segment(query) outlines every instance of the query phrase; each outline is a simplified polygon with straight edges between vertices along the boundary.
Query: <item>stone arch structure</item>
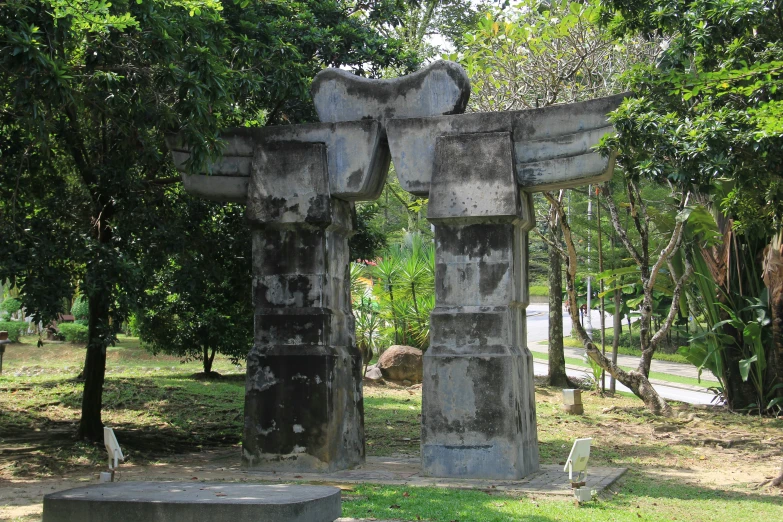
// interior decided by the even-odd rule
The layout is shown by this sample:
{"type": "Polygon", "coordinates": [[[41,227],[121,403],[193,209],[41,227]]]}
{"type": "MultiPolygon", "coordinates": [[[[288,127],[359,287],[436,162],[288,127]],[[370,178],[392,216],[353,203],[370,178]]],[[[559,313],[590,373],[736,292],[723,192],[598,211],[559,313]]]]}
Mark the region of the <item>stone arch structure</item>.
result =
{"type": "Polygon", "coordinates": [[[454,62],[437,62],[419,72],[394,80],[366,80],[336,69],[323,70],[314,80],[312,93],[321,123],[225,131],[225,156],[208,167],[209,175],[187,173],[188,147],[174,136],[168,144],[188,192],[207,199],[245,203],[253,240],[253,301],[255,309],[254,345],[247,360],[243,465],[255,469],[331,471],[353,467],[365,460],[361,357],[356,347],[350,297],[348,240],[353,230],[353,202],[379,198],[392,159],[403,189],[430,198],[428,218],[434,224],[436,251],[436,305],[431,318],[431,344],[424,357],[422,428],[422,468],[429,476],[519,479],[539,469],[532,357],[526,345],[528,231],[534,226],[531,193],[598,182],[610,178],[614,161],[591,150],[611,128],[605,116],[622,102],[623,95],[526,111],[463,114],[471,91],[466,73],[454,62]]]}

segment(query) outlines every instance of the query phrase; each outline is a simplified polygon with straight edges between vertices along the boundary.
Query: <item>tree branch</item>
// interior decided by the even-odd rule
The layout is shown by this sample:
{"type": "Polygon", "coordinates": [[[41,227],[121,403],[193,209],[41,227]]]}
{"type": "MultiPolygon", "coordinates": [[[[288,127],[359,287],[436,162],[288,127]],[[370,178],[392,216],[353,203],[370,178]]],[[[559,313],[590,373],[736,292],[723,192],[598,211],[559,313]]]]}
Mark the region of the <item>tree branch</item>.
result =
{"type": "Polygon", "coordinates": [[[608,206],[610,215],[611,221],[621,241],[635,262],[641,266],[644,263],[642,257],[630,240],[620,221],[617,208],[612,196],[612,191],[608,181],[601,188],[608,206]]]}
{"type": "MultiPolygon", "coordinates": [[[[684,284],[690,277],[694,270],[692,265],[686,256],[682,256],[685,258],[686,269],[681,277],[676,281],[676,285],[672,297],[672,303],[670,309],[664,322],[657,332],[650,338],[650,347],[654,350],[665,336],[671,327],[678,310],[680,297],[684,284]]],[[[673,279],[674,269],[670,259],[666,261],[673,279]]]]}

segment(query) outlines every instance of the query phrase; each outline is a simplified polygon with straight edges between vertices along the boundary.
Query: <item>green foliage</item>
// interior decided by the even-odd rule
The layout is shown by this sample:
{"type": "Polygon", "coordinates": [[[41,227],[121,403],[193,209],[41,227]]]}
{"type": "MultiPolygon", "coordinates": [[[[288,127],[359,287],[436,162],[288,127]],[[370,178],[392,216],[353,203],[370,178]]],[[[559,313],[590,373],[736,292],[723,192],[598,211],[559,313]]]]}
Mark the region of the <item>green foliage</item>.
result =
{"type": "Polygon", "coordinates": [[[594,360],[585,353],[582,357],[585,364],[588,365],[591,371],[591,375],[593,382],[595,391],[600,391],[600,387],[601,377],[603,370],[594,360]]]}
{"type": "Polygon", "coordinates": [[[137,313],[131,313],[128,318],[127,323],[127,330],[129,335],[137,337],[139,336],[139,321],[137,313]]]}
{"type": "Polygon", "coordinates": [[[24,334],[27,328],[28,323],[21,321],[0,321],[0,331],[7,331],[9,340],[13,342],[19,342],[20,337],[24,334]]]}
{"type": "Polygon", "coordinates": [[[134,314],[132,324],[145,346],[153,352],[178,356],[186,360],[196,359],[204,362],[204,372],[210,372],[215,352],[219,353],[236,362],[244,358],[251,348],[253,331],[253,313],[251,305],[251,239],[242,208],[237,205],[225,205],[193,199],[176,190],[169,195],[180,203],[172,207],[178,210],[169,216],[169,229],[163,232],[165,237],[174,232],[179,239],[176,243],[167,244],[145,258],[144,293],[134,314]]]}
{"type": "Polygon", "coordinates": [[[688,290],[688,300],[691,313],[699,319],[688,345],[680,348],[679,352],[701,370],[707,367],[721,382],[721,388],[728,401],[735,407],[752,408],[762,411],[778,408],[781,401],[775,401],[776,384],[766,377],[767,363],[767,351],[772,345],[772,332],[768,306],[768,295],[754,267],[754,254],[745,243],[728,259],[726,272],[714,274],[707,262],[706,256],[715,254],[706,247],[724,247],[718,236],[718,227],[711,214],[699,211],[700,218],[691,223],[690,218],[686,227],[687,239],[703,246],[690,252],[696,276],[693,284],[688,290]],[[733,381],[750,382],[755,393],[755,403],[742,402],[738,396],[738,383],[733,381]],[[716,281],[716,277],[727,278],[729,283],[716,281]]]}
{"type": "Polygon", "coordinates": [[[75,323],[60,323],[58,328],[65,341],[76,344],[86,344],[88,341],[88,326],[75,323]]]}
{"type": "Polygon", "coordinates": [[[73,304],[71,308],[71,313],[75,318],[77,320],[84,320],[89,318],[89,304],[86,298],[80,296],[75,299],[73,304]]]}
{"type": "Polygon", "coordinates": [[[414,51],[423,58],[433,58],[440,51],[438,43],[433,41],[432,36],[437,35],[450,44],[458,46],[465,31],[474,25],[479,16],[487,7],[488,2],[480,2],[473,0],[376,0],[372,2],[358,2],[358,8],[365,12],[369,20],[376,20],[381,23],[379,28],[383,34],[402,41],[407,49],[414,51]],[[371,7],[375,9],[375,13],[366,13],[371,7]]]}
{"type": "Polygon", "coordinates": [[[548,286],[544,285],[529,285],[529,296],[542,296],[544,297],[549,295],[549,290],[548,286]]]}
{"type": "Polygon", "coordinates": [[[448,58],[459,61],[469,73],[473,87],[472,106],[483,111],[513,110],[541,107],[559,103],[589,99],[622,91],[625,87],[620,80],[620,74],[637,62],[649,61],[648,55],[651,45],[641,39],[613,39],[597,24],[600,10],[600,2],[585,2],[526,0],[512,7],[492,9],[480,20],[475,29],[464,36],[460,52],[451,54],[448,58]]]}
{"type": "Polygon", "coordinates": [[[719,182],[725,184],[724,197],[713,202],[734,219],[733,226],[736,231],[753,236],[768,236],[783,214],[782,186],[778,175],[783,159],[783,130],[781,126],[783,45],[780,11],[771,0],[749,0],[741,2],[702,0],[681,4],[660,0],[648,2],[616,0],[608,2],[603,16],[615,34],[648,34],[659,31],[669,43],[660,53],[656,66],[640,67],[630,76],[637,98],[627,100],[612,119],[619,134],[606,142],[621,151],[620,163],[635,173],[645,172],[676,182],[687,180],[709,195],[719,182]]]}
{"type": "MultiPolygon", "coordinates": [[[[164,134],[179,130],[194,148],[193,169],[221,152],[220,129],[233,125],[253,125],[302,121],[314,117],[308,91],[311,79],[323,66],[340,66],[373,76],[392,65],[405,70],[415,66],[416,56],[403,50],[400,41],[381,37],[372,26],[353,16],[351,6],[331,0],[249,2],[244,8],[234,1],[63,2],[59,1],[13,0],[0,4],[0,162],[0,277],[18,285],[23,303],[40,320],[54,319],[60,311],[62,299],[73,295],[77,283],[86,296],[105,295],[117,325],[121,324],[133,299],[123,292],[135,291],[133,250],[144,249],[144,233],[162,225],[152,210],[162,204],[163,189],[176,178],[163,142],[164,134]],[[96,222],[112,228],[94,229],[96,222]]],[[[103,318],[100,336],[107,345],[113,334],[103,318]]]]}
{"type": "Polygon", "coordinates": [[[391,247],[384,256],[376,259],[373,265],[362,266],[355,264],[352,268],[352,290],[354,308],[357,319],[357,342],[373,349],[374,353],[393,344],[411,345],[425,350],[429,346],[430,314],[435,305],[434,288],[434,246],[418,234],[410,234],[404,243],[391,247]]]}
{"type": "Polygon", "coordinates": [[[22,304],[20,300],[15,298],[10,297],[0,302],[0,320],[9,318],[16,313],[22,308],[22,304]]]}
{"type": "Polygon", "coordinates": [[[378,218],[380,213],[380,205],[376,202],[364,202],[356,205],[356,211],[357,223],[355,229],[355,233],[349,241],[351,260],[374,260],[387,245],[387,239],[385,235],[378,227],[373,225],[373,220],[378,218]]]}
{"type": "MultiPolygon", "coordinates": [[[[168,133],[179,133],[192,148],[190,168],[197,170],[222,153],[221,130],[227,127],[304,122],[316,117],[308,92],[313,76],[325,66],[343,67],[364,75],[378,76],[389,66],[408,71],[419,62],[415,53],[404,51],[401,41],[378,34],[377,25],[356,16],[353,4],[336,0],[271,0],[252,2],[230,0],[114,1],[9,0],[0,4],[0,279],[18,287],[23,304],[37,320],[53,320],[77,289],[92,303],[81,435],[97,440],[101,437],[99,407],[105,353],[144,289],[143,278],[152,270],[144,264],[165,246],[180,239],[167,233],[168,217],[182,201],[169,198],[165,188],[179,182],[163,140],[168,133]]],[[[210,320],[231,312],[226,307],[205,314],[210,320]]]]}

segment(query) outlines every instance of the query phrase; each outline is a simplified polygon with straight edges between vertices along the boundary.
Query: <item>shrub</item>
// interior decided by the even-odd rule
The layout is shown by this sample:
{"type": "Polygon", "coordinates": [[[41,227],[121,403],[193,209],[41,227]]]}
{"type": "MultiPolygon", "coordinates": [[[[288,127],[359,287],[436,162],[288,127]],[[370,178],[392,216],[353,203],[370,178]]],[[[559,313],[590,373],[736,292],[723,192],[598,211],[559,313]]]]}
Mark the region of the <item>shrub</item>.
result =
{"type": "Polygon", "coordinates": [[[133,336],[135,337],[139,337],[139,330],[140,322],[138,317],[135,313],[130,315],[127,321],[127,335],[133,336]]]}
{"type": "Polygon", "coordinates": [[[84,325],[73,323],[65,323],[58,325],[59,330],[67,342],[78,344],[85,344],[88,339],[88,327],[84,325]]]}
{"type": "Polygon", "coordinates": [[[20,300],[15,298],[8,298],[1,302],[0,303],[0,320],[2,320],[10,317],[21,309],[22,305],[20,300]]]}
{"type": "Polygon", "coordinates": [[[0,331],[8,331],[9,336],[9,340],[13,342],[19,342],[19,339],[26,331],[28,324],[23,321],[0,321],[0,331]]]}
{"type": "Polygon", "coordinates": [[[78,297],[74,302],[71,309],[71,313],[75,318],[77,320],[87,320],[89,316],[89,307],[88,300],[82,297],[78,297]]]}

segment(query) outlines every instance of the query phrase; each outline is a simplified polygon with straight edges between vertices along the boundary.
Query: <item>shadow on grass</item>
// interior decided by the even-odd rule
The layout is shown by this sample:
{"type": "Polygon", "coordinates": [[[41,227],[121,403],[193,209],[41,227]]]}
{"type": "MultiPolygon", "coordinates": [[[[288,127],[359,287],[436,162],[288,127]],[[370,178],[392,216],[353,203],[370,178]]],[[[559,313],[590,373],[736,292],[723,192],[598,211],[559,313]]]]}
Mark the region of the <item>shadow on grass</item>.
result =
{"type": "MultiPolygon", "coordinates": [[[[243,424],[244,380],[230,379],[209,381],[182,379],[177,375],[158,374],[148,377],[107,377],[104,387],[102,416],[104,424],[114,428],[121,445],[131,461],[139,463],[175,454],[198,452],[202,448],[237,444],[240,440],[243,424]]],[[[4,450],[0,456],[4,461],[23,462],[31,475],[43,469],[60,470],[68,468],[70,463],[94,464],[93,451],[75,439],[82,398],[82,383],[71,379],[54,379],[34,384],[12,396],[0,397],[0,437],[4,450]],[[60,448],[57,458],[61,462],[52,462],[52,448],[60,448]],[[10,444],[17,449],[16,453],[4,451],[10,444]]],[[[87,446],[95,448],[102,462],[105,451],[101,443],[87,446]]]]}
{"type": "MultiPolygon", "coordinates": [[[[645,464],[639,464],[636,459],[652,459],[656,460],[655,468],[677,468],[677,466],[668,466],[659,460],[668,456],[681,456],[677,445],[667,444],[662,441],[657,444],[619,444],[603,445],[600,439],[594,441],[591,447],[590,465],[611,466],[619,467],[632,465],[630,461],[634,460],[633,465],[643,468],[645,464]]],[[[544,440],[539,440],[539,448],[542,464],[564,464],[576,438],[548,438],[544,440]]],[[[588,431],[582,436],[591,436],[588,431]]]]}

